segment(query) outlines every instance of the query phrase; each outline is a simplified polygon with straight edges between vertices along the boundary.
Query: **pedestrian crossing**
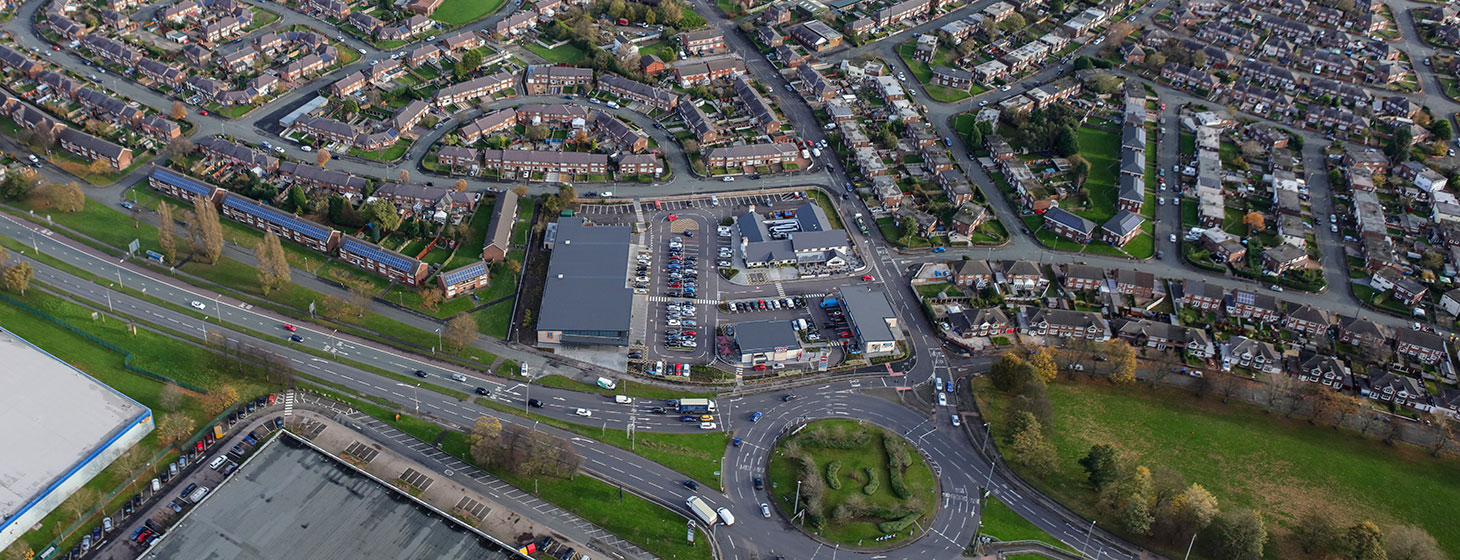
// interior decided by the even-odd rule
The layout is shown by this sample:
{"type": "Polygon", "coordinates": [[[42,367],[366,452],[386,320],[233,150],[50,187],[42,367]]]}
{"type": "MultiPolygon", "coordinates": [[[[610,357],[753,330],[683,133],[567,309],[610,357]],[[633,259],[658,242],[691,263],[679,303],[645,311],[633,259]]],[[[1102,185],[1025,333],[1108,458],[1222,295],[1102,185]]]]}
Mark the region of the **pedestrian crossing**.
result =
{"type": "Polygon", "coordinates": [[[294,400],[295,393],[291,392],[287,392],[284,396],[284,411],[283,416],[292,416],[293,412],[294,400]]]}
{"type": "Polygon", "coordinates": [[[662,296],[647,296],[647,300],[650,302],[676,302],[691,301],[696,304],[707,305],[717,305],[721,302],[718,300],[702,298],[691,299],[662,296]]]}

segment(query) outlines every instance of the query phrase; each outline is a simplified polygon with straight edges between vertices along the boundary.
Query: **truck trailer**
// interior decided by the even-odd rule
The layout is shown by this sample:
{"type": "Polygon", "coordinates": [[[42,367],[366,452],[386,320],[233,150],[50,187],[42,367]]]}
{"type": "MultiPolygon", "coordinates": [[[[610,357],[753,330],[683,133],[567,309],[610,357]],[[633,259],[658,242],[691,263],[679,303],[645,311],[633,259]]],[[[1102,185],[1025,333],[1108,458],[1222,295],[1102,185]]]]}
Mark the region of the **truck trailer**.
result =
{"type": "Polygon", "coordinates": [[[697,496],[690,496],[686,501],[687,507],[706,527],[713,527],[718,519],[716,512],[703,500],[697,496]]]}

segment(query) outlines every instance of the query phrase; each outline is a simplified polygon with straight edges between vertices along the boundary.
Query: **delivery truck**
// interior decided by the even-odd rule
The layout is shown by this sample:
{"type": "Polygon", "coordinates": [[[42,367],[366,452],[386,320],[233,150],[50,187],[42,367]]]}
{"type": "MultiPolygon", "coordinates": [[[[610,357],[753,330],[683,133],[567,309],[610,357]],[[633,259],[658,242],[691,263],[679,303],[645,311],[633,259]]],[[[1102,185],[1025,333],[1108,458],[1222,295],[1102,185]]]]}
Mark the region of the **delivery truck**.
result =
{"type": "Polygon", "coordinates": [[[690,496],[686,501],[687,506],[692,513],[707,527],[712,527],[718,519],[716,512],[703,500],[697,496],[690,496]]]}

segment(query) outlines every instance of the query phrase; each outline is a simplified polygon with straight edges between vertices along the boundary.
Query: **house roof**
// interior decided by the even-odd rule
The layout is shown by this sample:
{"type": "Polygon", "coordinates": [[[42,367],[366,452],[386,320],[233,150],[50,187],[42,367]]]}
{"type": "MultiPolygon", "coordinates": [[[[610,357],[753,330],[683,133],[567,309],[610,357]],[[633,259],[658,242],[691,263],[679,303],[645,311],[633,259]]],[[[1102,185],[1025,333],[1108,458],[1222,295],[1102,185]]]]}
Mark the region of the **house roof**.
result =
{"type": "Polygon", "coordinates": [[[509,246],[517,211],[518,195],[511,190],[505,190],[497,195],[497,199],[486,235],[486,247],[498,247],[505,251],[509,246]]]}
{"type": "Polygon", "coordinates": [[[442,282],[448,285],[453,285],[476,279],[489,274],[489,269],[484,261],[474,261],[464,266],[441,273],[442,282]]]}
{"type": "Polygon", "coordinates": [[[408,273],[415,271],[422,263],[418,260],[367,242],[350,237],[345,237],[341,250],[364,257],[396,270],[408,273]]]}
{"type": "Polygon", "coordinates": [[[1103,268],[1091,265],[1073,264],[1065,265],[1065,276],[1069,279],[1103,281],[1105,278],[1105,273],[1103,268]]]}
{"type": "Polygon", "coordinates": [[[800,348],[800,342],[799,337],[791,326],[789,321],[783,320],[765,320],[737,323],[735,327],[734,338],[742,353],[768,353],[773,352],[780,348],[800,348]]]}
{"type": "Polygon", "coordinates": [[[151,172],[151,177],[197,196],[210,196],[216,188],[200,181],[161,167],[154,167],[151,172]]]}
{"type": "Polygon", "coordinates": [[[247,198],[230,193],[224,200],[224,206],[233,210],[247,214],[280,227],[294,231],[320,242],[327,242],[335,232],[334,230],[266,206],[247,198]]]}
{"type": "Polygon", "coordinates": [[[1145,222],[1145,218],[1139,215],[1126,210],[1121,210],[1101,227],[1106,230],[1118,236],[1122,237],[1132,232],[1139,231],[1145,222]]]}
{"type": "Polygon", "coordinates": [[[1045,218],[1088,235],[1093,232],[1096,227],[1094,223],[1089,220],[1058,207],[1052,207],[1044,214],[1045,218]]]}

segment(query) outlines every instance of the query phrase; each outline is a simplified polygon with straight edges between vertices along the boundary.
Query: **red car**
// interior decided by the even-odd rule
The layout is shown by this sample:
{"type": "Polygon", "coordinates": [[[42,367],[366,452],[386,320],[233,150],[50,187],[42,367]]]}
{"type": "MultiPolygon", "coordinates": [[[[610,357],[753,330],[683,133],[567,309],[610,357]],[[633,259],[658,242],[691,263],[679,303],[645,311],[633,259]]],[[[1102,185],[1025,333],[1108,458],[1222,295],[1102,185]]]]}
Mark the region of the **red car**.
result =
{"type": "Polygon", "coordinates": [[[842,331],[838,333],[839,338],[850,338],[854,335],[849,331],[842,331]]]}
{"type": "Polygon", "coordinates": [[[283,326],[284,329],[288,331],[293,332],[297,331],[297,327],[291,324],[287,323],[286,322],[283,326]]]}
{"type": "Polygon", "coordinates": [[[862,278],[863,281],[870,281],[874,280],[874,277],[870,275],[864,274],[862,278]]]}
{"type": "Polygon", "coordinates": [[[672,222],[678,219],[679,218],[676,214],[672,214],[667,217],[667,221],[672,222]]]}
{"type": "Polygon", "coordinates": [[[199,114],[203,116],[207,116],[208,114],[209,113],[205,110],[199,110],[199,114]]]}
{"type": "Polygon", "coordinates": [[[196,441],[196,451],[200,453],[205,450],[205,444],[203,440],[196,441]]]}
{"type": "Polygon", "coordinates": [[[684,330],[686,331],[682,331],[683,336],[696,336],[696,332],[692,330],[684,330]]]}
{"type": "Polygon", "coordinates": [[[758,364],[753,367],[754,371],[764,371],[768,368],[763,364],[758,364]]]}
{"type": "Polygon", "coordinates": [[[267,401],[269,405],[273,405],[276,401],[277,395],[276,393],[271,393],[268,398],[267,401]]]}
{"type": "Polygon", "coordinates": [[[681,287],[681,283],[677,281],[676,281],[668,283],[668,287],[674,288],[678,288],[681,287]]]}

